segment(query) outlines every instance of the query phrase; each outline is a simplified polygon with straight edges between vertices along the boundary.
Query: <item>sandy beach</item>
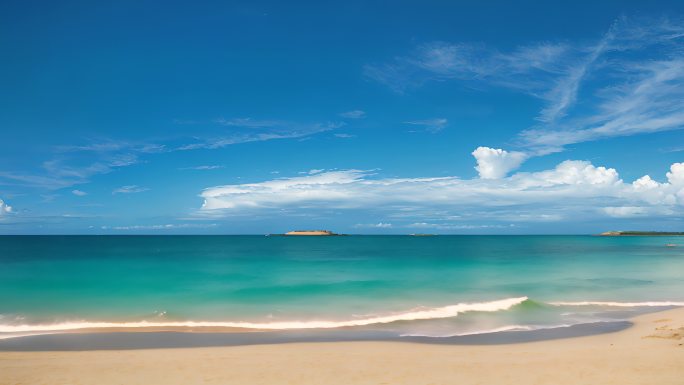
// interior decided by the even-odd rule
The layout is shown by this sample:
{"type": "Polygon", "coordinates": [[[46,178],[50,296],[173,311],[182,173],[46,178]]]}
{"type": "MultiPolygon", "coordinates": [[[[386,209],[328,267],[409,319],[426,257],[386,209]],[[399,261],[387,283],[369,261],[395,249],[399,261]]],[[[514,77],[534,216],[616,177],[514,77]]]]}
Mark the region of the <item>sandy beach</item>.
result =
{"type": "Polygon", "coordinates": [[[303,343],[226,347],[67,352],[0,352],[0,384],[205,384],[501,384],[683,384],[684,374],[684,307],[640,316],[634,319],[634,326],[619,332],[591,336],[526,343],[480,346],[438,345],[392,342],[359,342],[303,343]]]}

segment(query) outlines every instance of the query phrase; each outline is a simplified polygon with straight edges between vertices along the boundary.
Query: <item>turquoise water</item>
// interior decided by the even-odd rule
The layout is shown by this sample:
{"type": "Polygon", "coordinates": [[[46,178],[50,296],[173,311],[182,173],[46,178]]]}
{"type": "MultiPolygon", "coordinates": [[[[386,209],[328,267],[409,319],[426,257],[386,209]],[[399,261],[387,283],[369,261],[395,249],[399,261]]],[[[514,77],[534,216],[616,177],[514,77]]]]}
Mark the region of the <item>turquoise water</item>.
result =
{"type": "Polygon", "coordinates": [[[684,238],[668,237],[520,236],[446,236],[424,237],[394,236],[294,237],[234,236],[1,236],[0,241],[0,336],[73,328],[102,322],[138,326],[141,321],[176,326],[192,321],[227,326],[243,326],[279,329],[348,326],[396,331],[400,335],[448,336],[499,330],[524,330],[626,318],[635,312],[671,305],[684,305],[684,238]],[[665,247],[679,242],[680,247],[665,247]],[[611,302],[589,304],[581,302],[611,302]]]}

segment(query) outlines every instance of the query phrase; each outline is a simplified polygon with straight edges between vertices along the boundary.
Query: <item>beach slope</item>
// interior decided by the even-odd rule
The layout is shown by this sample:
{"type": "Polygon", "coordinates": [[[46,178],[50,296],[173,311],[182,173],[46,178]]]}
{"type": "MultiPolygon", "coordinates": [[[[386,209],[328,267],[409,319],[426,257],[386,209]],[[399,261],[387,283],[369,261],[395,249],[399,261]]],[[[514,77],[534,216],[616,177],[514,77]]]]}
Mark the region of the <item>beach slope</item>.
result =
{"type": "Polygon", "coordinates": [[[359,342],[307,343],[208,348],[160,349],[116,351],[50,352],[0,352],[0,384],[143,384],[147,385],[200,384],[479,384],[639,384],[680,385],[684,383],[684,308],[639,316],[634,320],[635,326],[619,332],[592,336],[527,343],[483,346],[434,345],[396,342],[359,342]]]}

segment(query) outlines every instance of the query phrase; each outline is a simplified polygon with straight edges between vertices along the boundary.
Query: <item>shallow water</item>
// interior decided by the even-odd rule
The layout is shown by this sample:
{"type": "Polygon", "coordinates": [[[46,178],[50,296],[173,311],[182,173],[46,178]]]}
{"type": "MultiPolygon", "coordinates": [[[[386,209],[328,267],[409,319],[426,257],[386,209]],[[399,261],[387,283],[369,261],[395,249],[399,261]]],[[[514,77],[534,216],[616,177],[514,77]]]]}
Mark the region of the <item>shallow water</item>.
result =
{"type": "Polygon", "coordinates": [[[445,337],[500,331],[534,330],[584,323],[621,320],[640,312],[684,304],[684,238],[666,237],[524,236],[445,236],[425,237],[393,236],[297,237],[234,236],[1,236],[0,241],[0,337],[91,326],[221,326],[263,328],[277,330],[348,327],[362,332],[381,332],[399,336],[445,337]],[[681,247],[665,247],[679,242],[681,247]]]}

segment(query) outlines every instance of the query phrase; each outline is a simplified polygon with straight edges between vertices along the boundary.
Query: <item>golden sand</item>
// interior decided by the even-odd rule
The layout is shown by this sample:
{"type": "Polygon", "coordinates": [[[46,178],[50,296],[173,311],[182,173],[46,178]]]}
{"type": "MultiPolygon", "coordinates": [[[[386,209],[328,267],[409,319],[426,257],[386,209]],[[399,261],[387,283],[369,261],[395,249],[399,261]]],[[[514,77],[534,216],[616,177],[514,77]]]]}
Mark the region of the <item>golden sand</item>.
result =
{"type": "Polygon", "coordinates": [[[481,346],[454,346],[391,342],[363,342],[307,343],[209,348],[157,349],[117,351],[60,352],[0,352],[0,384],[131,384],[159,385],[220,384],[330,384],[334,385],[367,384],[554,384],[617,384],[684,385],[684,308],[641,316],[635,319],[635,326],[620,332],[593,336],[509,345],[481,346]]]}

